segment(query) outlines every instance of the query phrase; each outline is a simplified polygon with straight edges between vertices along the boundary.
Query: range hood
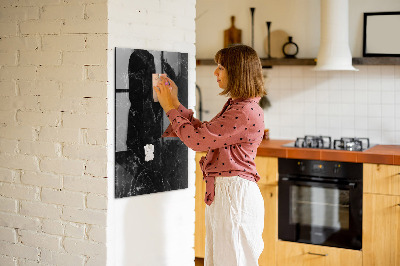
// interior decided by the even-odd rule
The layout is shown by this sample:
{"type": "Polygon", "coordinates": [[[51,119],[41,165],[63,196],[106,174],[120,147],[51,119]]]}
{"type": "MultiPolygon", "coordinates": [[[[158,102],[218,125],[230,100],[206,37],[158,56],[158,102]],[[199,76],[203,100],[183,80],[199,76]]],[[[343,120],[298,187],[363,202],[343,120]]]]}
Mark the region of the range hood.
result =
{"type": "Polygon", "coordinates": [[[352,66],[352,57],[349,46],[349,15],[348,0],[321,0],[321,29],[320,46],[317,60],[317,64],[314,70],[319,71],[342,70],[359,71],[352,66]]]}

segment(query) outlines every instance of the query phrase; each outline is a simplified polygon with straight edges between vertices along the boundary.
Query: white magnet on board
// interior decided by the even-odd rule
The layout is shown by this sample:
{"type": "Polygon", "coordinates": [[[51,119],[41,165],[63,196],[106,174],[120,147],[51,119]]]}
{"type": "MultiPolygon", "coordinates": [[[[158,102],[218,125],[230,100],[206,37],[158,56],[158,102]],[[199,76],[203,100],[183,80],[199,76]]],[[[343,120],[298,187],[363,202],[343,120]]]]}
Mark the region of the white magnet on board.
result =
{"type": "Polygon", "coordinates": [[[145,161],[150,161],[154,159],[154,145],[152,144],[148,144],[144,146],[145,154],[145,161]]]}

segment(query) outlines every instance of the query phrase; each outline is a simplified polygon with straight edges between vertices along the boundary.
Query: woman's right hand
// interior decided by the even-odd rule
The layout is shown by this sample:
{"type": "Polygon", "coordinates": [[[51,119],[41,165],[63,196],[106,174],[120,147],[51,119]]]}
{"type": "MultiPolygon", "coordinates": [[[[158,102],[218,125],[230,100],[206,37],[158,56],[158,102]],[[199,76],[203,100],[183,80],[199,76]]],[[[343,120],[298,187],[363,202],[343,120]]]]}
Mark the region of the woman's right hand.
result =
{"type": "Polygon", "coordinates": [[[162,78],[161,76],[161,80],[163,83],[168,82],[170,84],[171,90],[171,98],[174,106],[177,108],[179,107],[180,103],[178,99],[178,88],[174,81],[172,79],[163,76],[162,78]]]}

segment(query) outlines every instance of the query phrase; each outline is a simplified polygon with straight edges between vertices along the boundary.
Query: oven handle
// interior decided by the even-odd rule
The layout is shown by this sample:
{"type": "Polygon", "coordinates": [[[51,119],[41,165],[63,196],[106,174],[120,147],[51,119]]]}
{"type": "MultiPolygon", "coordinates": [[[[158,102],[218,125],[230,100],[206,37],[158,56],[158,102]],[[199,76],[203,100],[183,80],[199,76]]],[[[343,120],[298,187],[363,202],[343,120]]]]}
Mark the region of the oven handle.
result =
{"type": "Polygon", "coordinates": [[[281,177],[279,181],[288,182],[295,185],[301,185],[314,186],[316,185],[320,187],[329,187],[329,188],[333,187],[349,189],[353,189],[357,186],[355,182],[337,182],[327,181],[329,182],[324,181],[306,180],[302,179],[285,177],[281,177]]]}

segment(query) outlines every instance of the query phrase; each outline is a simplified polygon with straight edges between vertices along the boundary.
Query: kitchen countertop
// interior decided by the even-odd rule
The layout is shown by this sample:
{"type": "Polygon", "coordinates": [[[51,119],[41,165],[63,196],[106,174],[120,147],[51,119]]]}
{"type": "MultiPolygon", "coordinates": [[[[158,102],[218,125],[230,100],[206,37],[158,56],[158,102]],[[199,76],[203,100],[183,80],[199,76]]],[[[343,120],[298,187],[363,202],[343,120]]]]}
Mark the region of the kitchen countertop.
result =
{"type": "Polygon", "coordinates": [[[257,156],[263,156],[283,158],[318,160],[365,163],[370,163],[394,165],[400,165],[400,145],[376,145],[362,152],[358,151],[328,150],[322,149],[304,148],[282,147],[282,145],[295,141],[293,140],[263,140],[257,151],[257,156]]]}

